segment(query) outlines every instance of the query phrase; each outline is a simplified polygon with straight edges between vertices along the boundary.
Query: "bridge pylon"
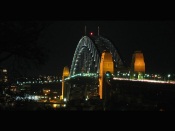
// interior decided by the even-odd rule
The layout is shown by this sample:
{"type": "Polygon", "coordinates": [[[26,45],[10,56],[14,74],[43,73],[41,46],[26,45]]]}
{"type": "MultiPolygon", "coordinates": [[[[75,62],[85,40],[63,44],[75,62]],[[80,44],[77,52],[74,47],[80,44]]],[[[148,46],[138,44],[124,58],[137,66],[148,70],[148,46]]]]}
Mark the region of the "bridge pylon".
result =
{"type": "Polygon", "coordinates": [[[112,57],[112,54],[110,52],[104,51],[101,56],[100,66],[99,79],[99,92],[98,90],[100,98],[100,99],[104,99],[105,97],[105,91],[104,87],[105,89],[104,82],[104,78],[105,78],[104,76],[106,72],[109,72],[113,74],[114,72],[114,65],[112,57]]]}
{"type": "Polygon", "coordinates": [[[68,91],[68,87],[67,87],[65,82],[65,78],[69,77],[70,72],[69,74],[69,69],[66,65],[63,70],[62,81],[62,94],[60,98],[62,100],[67,99],[68,94],[67,96],[68,91]]]}
{"type": "Polygon", "coordinates": [[[143,76],[145,72],[145,63],[143,53],[140,51],[135,51],[132,57],[131,70],[131,79],[143,79],[143,76]]]}

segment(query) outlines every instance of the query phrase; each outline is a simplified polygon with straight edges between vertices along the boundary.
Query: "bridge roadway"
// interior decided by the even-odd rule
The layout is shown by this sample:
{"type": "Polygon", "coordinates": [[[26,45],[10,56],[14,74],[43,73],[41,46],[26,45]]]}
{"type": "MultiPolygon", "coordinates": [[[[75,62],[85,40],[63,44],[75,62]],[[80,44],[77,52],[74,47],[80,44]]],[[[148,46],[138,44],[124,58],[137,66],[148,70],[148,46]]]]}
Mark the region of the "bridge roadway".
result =
{"type": "MultiPolygon", "coordinates": [[[[158,82],[150,80],[127,80],[121,79],[123,80],[110,80],[110,85],[106,83],[106,89],[107,87],[110,91],[110,97],[108,101],[107,105],[109,109],[118,110],[171,110],[175,111],[175,84],[159,81],[161,82],[158,82]]],[[[107,78],[105,82],[109,81],[107,78]]]]}
{"type": "MultiPolygon", "coordinates": [[[[78,107],[82,106],[83,109],[87,104],[88,103],[90,111],[91,110],[116,110],[123,111],[134,110],[139,110],[143,111],[146,110],[153,111],[151,110],[162,111],[171,110],[175,111],[175,85],[173,82],[171,83],[161,81],[157,82],[152,80],[132,80],[120,78],[118,79],[105,78],[104,87],[105,92],[104,95],[105,95],[104,100],[91,99],[87,100],[91,102],[87,103],[89,102],[78,102],[82,104],[76,106],[78,106],[78,107]]],[[[91,84],[89,83],[83,83],[84,80],[85,82],[85,78],[80,79],[80,78],[77,80],[74,79],[74,82],[81,84],[91,84]]],[[[75,103],[77,102],[73,102],[71,103],[75,103]]]]}

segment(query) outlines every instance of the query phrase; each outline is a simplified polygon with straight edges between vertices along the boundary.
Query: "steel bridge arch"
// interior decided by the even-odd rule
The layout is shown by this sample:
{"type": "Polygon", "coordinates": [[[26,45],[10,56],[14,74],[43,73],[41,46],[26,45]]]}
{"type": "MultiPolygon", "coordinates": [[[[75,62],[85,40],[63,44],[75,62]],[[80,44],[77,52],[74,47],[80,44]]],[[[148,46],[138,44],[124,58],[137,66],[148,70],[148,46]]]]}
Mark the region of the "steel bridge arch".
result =
{"type": "Polygon", "coordinates": [[[114,67],[116,68],[119,66],[123,66],[123,63],[116,49],[112,43],[107,39],[101,36],[93,37],[92,39],[87,36],[83,36],[78,43],[78,44],[74,53],[74,54],[71,66],[70,72],[70,76],[72,76],[74,75],[82,72],[87,73],[99,73],[99,69],[100,65],[101,55],[104,50],[109,51],[112,55],[114,63],[114,67]]]}

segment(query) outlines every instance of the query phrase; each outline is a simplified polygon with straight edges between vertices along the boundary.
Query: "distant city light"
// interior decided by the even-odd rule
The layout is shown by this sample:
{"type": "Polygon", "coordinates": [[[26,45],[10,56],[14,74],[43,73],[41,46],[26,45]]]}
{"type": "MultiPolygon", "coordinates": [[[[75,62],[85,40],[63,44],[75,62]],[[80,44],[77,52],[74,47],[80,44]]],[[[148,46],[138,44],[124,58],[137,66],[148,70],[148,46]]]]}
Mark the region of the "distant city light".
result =
{"type": "Polygon", "coordinates": [[[66,102],[67,100],[68,99],[64,98],[63,101],[66,102]]]}
{"type": "Polygon", "coordinates": [[[3,69],[3,72],[7,72],[7,70],[5,69],[3,69]]]}

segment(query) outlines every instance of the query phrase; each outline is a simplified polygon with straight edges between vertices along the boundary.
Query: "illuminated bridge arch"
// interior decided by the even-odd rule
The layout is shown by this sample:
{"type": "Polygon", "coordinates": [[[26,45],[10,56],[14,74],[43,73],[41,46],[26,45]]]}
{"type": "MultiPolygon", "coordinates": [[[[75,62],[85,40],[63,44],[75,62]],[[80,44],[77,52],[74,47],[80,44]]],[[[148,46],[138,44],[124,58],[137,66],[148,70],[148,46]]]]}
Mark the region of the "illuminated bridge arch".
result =
{"type": "Polygon", "coordinates": [[[70,76],[72,76],[83,72],[84,73],[99,73],[100,61],[102,52],[105,50],[111,53],[113,58],[114,63],[114,67],[116,68],[120,66],[123,66],[123,63],[116,49],[112,43],[107,39],[101,36],[94,36],[91,38],[90,38],[87,36],[83,36],[80,40],[76,48],[73,58],[70,71],[70,76]]]}

